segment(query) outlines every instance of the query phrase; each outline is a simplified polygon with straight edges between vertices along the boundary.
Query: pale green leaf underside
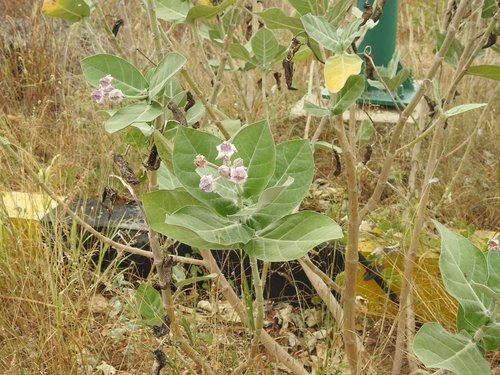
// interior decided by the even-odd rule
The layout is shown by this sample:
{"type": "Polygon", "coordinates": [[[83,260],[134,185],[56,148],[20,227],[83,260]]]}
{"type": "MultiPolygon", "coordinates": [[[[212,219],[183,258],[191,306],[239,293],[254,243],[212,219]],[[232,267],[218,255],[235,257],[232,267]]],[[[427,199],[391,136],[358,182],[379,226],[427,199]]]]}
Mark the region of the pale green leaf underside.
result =
{"type": "Polygon", "coordinates": [[[478,347],[468,337],[461,335],[454,335],[448,332],[437,323],[425,323],[415,337],[413,345],[414,351],[418,358],[423,362],[425,366],[432,368],[441,368],[456,372],[459,375],[490,375],[490,367],[487,361],[483,357],[478,347]]]}
{"type": "Polygon", "coordinates": [[[293,214],[283,217],[266,228],[256,233],[255,237],[243,247],[248,254],[265,261],[287,261],[297,259],[304,255],[312,248],[323,242],[343,237],[341,228],[330,218],[315,212],[309,211],[303,211],[298,213],[293,214]]]}
{"type": "Polygon", "coordinates": [[[187,206],[167,216],[166,223],[171,225],[180,226],[191,230],[204,240],[208,242],[217,243],[226,247],[231,245],[235,246],[239,243],[247,243],[251,238],[254,231],[237,221],[228,220],[223,218],[206,208],[199,206],[187,206]]]}
{"type": "Polygon", "coordinates": [[[105,130],[110,134],[125,128],[133,123],[140,122],[148,122],[152,121],[163,113],[163,110],[161,106],[158,102],[153,102],[151,105],[142,102],[134,104],[122,108],[115,113],[111,118],[106,121],[105,126],[105,130]]]}

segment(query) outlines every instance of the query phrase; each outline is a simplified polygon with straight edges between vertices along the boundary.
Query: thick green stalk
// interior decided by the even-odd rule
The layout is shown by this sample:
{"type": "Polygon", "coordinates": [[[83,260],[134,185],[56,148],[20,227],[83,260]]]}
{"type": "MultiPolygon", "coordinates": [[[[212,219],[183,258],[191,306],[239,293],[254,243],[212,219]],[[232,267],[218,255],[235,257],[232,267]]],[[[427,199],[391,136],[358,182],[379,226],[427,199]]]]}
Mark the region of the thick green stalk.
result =
{"type": "Polygon", "coordinates": [[[260,341],[261,334],[263,326],[264,314],[263,284],[259,271],[258,266],[257,260],[254,256],[249,256],[252,273],[252,282],[254,286],[255,294],[255,299],[257,307],[257,314],[255,318],[255,334],[253,339],[251,352],[250,357],[253,358],[258,353],[258,349],[260,341]]]}

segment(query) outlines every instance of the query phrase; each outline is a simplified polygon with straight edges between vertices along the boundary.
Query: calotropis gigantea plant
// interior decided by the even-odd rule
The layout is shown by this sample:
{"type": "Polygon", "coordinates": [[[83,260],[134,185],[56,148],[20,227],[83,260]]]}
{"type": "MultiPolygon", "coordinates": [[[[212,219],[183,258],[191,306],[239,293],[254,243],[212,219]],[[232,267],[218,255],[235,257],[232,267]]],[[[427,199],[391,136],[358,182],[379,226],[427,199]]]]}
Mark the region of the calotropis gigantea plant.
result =
{"type": "Polygon", "coordinates": [[[240,128],[228,143],[211,134],[193,129],[179,126],[176,131],[174,144],[170,154],[167,140],[157,133],[155,138],[160,141],[159,151],[173,182],[172,189],[164,189],[145,194],[143,198],[144,208],[150,224],[154,230],[194,247],[217,249],[242,249],[248,254],[264,261],[286,261],[299,258],[319,243],[342,237],[342,230],[330,217],[311,211],[292,213],[306,195],[312,180],[314,167],[311,147],[307,140],[291,140],[275,146],[273,138],[267,122],[262,121],[240,128]],[[238,158],[231,164],[230,160],[234,153],[238,158]],[[228,151],[221,158],[225,146],[228,151]]]}
{"type": "Polygon", "coordinates": [[[491,250],[484,253],[468,240],[460,235],[451,231],[439,223],[435,223],[442,237],[441,254],[439,264],[444,284],[449,293],[455,297],[459,303],[456,323],[458,334],[453,334],[447,331],[438,323],[425,323],[416,336],[413,343],[414,352],[426,366],[446,369],[455,372],[459,375],[489,375],[491,370],[489,363],[483,357],[485,352],[500,349],[500,252],[491,250]]]}

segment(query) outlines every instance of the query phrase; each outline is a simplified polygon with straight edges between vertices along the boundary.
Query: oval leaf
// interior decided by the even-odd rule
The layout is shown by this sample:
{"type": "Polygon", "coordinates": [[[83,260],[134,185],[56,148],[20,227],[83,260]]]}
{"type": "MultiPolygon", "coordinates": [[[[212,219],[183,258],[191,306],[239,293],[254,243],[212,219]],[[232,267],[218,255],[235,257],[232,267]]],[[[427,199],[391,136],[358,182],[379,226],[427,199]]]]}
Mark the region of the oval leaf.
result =
{"type": "Polygon", "coordinates": [[[204,5],[197,5],[191,8],[188,13],[185,20],[187,23],[191,23],[198,19],[206,19],[211,18],[215,16],[231,5],[234,4],[235,0],[226,0],[218,6],[204,5]]]}
{"type": "Polygon", "coordinates": [[[473,66],[469,68],[466,72],[466,74],[468,74],[482,77],[487,78],[498,81],[500,81],[500,66],[496,65],[480,65],[476,66],[473,66]]]}
{"type": "Polygon", "coordinates": [[[413,344],[414,351],[418,358],[423,362],[425,366],[432,368],[440,368],[449,370],[461,375],[486,375],[490,374],[490,366],[483,357],[477,345],[468,337],[462,334],[454,335],[448,332],[437,323],[425,323],[416,335],[413,344]]]}
{"type": "MultiPolygon", "coordinates": [[[[166,217],[166,223],[173,226],[182,227],[191,230],[196,233],[199,237],[208,242],[220,244],[225,248],[229,247],[240,248],[240,244],[245,244],[250,240],[253,234],[253,230],[239,222],[225,219],[206,208],[201,206],[187,206],[166,217]]],[[[177,240],[182,240],[171,235],[170,237],[177,240]]],[[[189,244],[189,242],[180,241],[189,244]]]]}
{"type": "Polygon", "coordinates": [[[362,60],[359,56],[351,54],[342,53],[338,55],[332,56],[327,59],[324,70],[324,77],[327,88],[332,93],[338,93],[344,86],[349,77],[353,75],[358,75],[361,71],[362,60]]]}
{"type": "Polygon", "coordinates": [[[301,17],[302,23],[308,35],[326,49],[330,50],[336,53],[343,53],[342,41],[338,34],[336,29],[331,26],[324,18],[312,15],[313,14],[308,14],[301,17]]]}
{"type": "Polygon", "coordinates": [[[99,87],[99,80],[109,74],[110,74],[114,77],[113,86],[123,91],[124,94],[129,95],[138,95],[143,94],[148,85],[147,81],[137,68],[125,60],[116,56],[107,54],[99,54],[83,59],[80,63],[86,80],[95,87],[99,87]]]}
{"type": "Polygon", "coordinates": [[[42,7],[42,13],[46,15],[64,19],[72,22],[76,22],[80,21],[84,17],[88,17],[90,14],[90,8],[87,3],[83,0],[44,0],[42,7]]]}
{"type": "Polygon", "coordinates": [[[288,180],[290,176],[294,180],[287,189],[285,194],[282,194],[278,197],[269,205],[256,212],[249,220],[250,225],[255,229],[261,229],[278,219],[291,212],[300,203],[307,193],[312,181],[314,169],[314,163],[312,151],[310,144],[308,140],[293,140],[276,145],[276,166],[274,174],[267,187],[279,186],[285,184],[288,180]]]}
{"type": "Polygon", "coordinates": [[[140,122],[148,122],[152,121],[163,113],[163,110],[161,106],[158,102],[154,102],[150,105],[141,102],[124,107],[117,111],[105,124],[105,130],[110,134],[125,128],[133,123],[140,122]]]}
{"type": "Polygon", "coordinates": [[[444,112],[444,116],[448,118],[468,111],[486,106],[486,103],[469,103],[471,104],[466,104],[457,106],[450,109],[444,112]]]}
{"type": "Polygon", "coordinates": [[[298,18],[286,16],[282,9],[278,8],[270,8],[262,12],[254,13],[263,19],[265,24],[267,28],[272,29],[286,29],[291,31],[294,35],[304,31],[304,28],[301,21],[298,18]]]}
{"type": "Polygon", "coordinates": [[[239,157],[243,159],[244,164],[248,169],[248,179],[244,185],[244,196],[249,197],[258,194],[264,190],[274,173],[276,159],[274,141],[270,128],[266,121],[262,121],[243,127],[234,135],[233,142],[238,151],[235,157],[239,157]]]}
{"type": "Polygon", "coordinates": [[[182,67],[186,61],[185,57],[177,53],[168,53],[162,60],[159,64],[154,71],[150,80],[150,87],[149,94],[151,98],[156,98],[164,89],[169,82],[169,81],[182,67]]]}
{"type": "Polygon", "coordinates": [[[355,75],[349,77],[343,88],[336,94],[335,94],[333,99],[331,111],[332,115],[338,115],[342,113],[350,107],[362,94],[364,92],[365,86],[364,78],[359,75],[355,75]]]}
{"type": "Polygon", "coordinates": [[[183,21],[186,17],[190,8],[190,5],[188,1],[170,0],[155,0],[156,12],[156,17],[165,20],[169,22],[178,22],[183,21]]]}
{"type": "Polygon", "coordinates": [[[243,248],[248,254],[264,261],[289,261],[299,258],[304,255],[312,248],[323,242],[343,237],[341,228],[330,217],[311,211],[303,211],[283,217],[266,228],[256,233],[254,238],[247,244],[243,248]]]}
{"type": "Polygon", "coordinates": [[[158,190],[153,192],[147,193],[142,196],[142,202],[148,223],[151,227],[151,228],[160,233],[165,234],[166,226],[165,224],[166,216],[186,206],[203,205],[200,201],[191,196],[189,193],[182,189],[175,190],[158,190]]]}
{"type": "Polygon", "coordinates": [[[279,52],[279,44],[273,32],[265,28],[260,28],[254,35],[251,40],[251,46],[257,60],[262,64],[266,64],[274,60],[274,59],[279,52]]]}

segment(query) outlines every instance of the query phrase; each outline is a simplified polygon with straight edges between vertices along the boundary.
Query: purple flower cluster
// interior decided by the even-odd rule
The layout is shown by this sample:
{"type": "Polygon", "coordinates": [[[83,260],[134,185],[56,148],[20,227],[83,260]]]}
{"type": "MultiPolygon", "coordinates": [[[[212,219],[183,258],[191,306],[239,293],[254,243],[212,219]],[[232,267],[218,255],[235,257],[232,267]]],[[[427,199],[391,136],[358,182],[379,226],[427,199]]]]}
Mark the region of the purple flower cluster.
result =
{"type": "Polygon", "coordinates": [[[218,170],[219,176],[215,177],[209,174],[207,174],[201,177],[199,186],[201,190],[208,192],[215,192],[215,182],[221,178],[225,177],[230,181],[237,184],[242,184],[248,180],[247,168],[243,164],[243,159],[238,158],[231,162],[231,158],[237,151],[236,147],[228,141],[225,141],[216,147],[218,152],[216,160],[223,159],[223,165],[218,166],[208,161],[207,160],[204,155],[197,155],[193,162],[197,167],[202,168],[206,166],[212,167],[218,170]]]}
{"type": "Polygon", "coordinates": [[[123,91],[112,86],[111,82],[115,79],[110,74],[100,79],[99,84],[99,89],[94,91],[91,95],[94,100],[100,105],[104,104],[105,99],[108,99],[113,102],[117,103],[121,102],[124,97],[123,91]]]}

